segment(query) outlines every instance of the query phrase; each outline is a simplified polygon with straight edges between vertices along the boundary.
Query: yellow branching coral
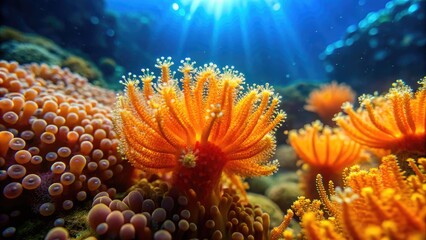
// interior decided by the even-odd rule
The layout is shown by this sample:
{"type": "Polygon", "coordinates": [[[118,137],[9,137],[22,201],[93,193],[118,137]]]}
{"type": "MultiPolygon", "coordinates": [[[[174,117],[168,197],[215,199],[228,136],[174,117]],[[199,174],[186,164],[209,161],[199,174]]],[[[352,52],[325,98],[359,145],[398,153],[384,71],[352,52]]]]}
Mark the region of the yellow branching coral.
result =
{"type": "Polygon", "coordinates": [[[418,153],[422,154],[426,154],[426,77],[419,82],[420,86],[417,91],[413,94],[412,89],[399,79],[384,97],[362,96],[360,99],[361,107],[355,111],[350,103],[342,106],[343,110],[347,115],[340,114],[334,119],[337,123],[351,138],[360,143],[370,147],[376,148],[389,149],[394,153],[405,151],[418,153]]]}
{"type": "Polygon", "coordinates": [[[349,169],[346,174],[344,188],[329,189],[330,196],[329,198],[323,185],[321,175],[316,178],[322,203],[329,216],[324,216],[322,209],[318,207],[317,199],[312,203],[303,198],[295,202],[292,206],[302,221],[303,232],[308,239],[424,239],[426,235],[426,175],[425,171],[426,163],[426,158],[418,158],[417,163],[412,159],[407,160],[414,171],[413,175],[405,177],[394,155],[390,155],[383,158],[379,168],[373,168],[368,171],[362,170],[356,166],[349,169]]]}
{"type": "Polygon", "coordinates": [[[353,103],[355,99],[355,92],[348,86],[344,84],[339,84],[333,81],[332,83],[321,86],[321,88],[311,92],[306,102],[305,109],[309,111],[317,113],[324,122],[328,124],[333,124],[332,119],[336,113],[340,112],[341,106],[343,103],[348,102],[353,103]]]}
{"type": "Polygon", "coordinates": [[[292,218],[294,214],[292,210],[289,209],[284,217],[283,221],[282,222],[279,226],[273,228],[271,232],[270,239],[272,240],[276,240],[284,238],[285,240],[289,239],[293,239],[293,232],[290,230],[286,230],[290,224],[292,218]]]}
{"type": "Polygon", "coordinates": [[[315,178],[317,174],[321,174],[328,181],[333,180],[335,183],[339,179],[344,168],[351,166],[364,158],[365,154],[360,144],[357,143],[346,136],[340,129],[336,128],[325,127],[318,121],[316,121],[297,131],[295,130],[290,131],[289,136],[289,142],[299,156],[307,166],[303,168],[308,170],[301,173],[305,176],[302,177],[306,194],[310,196],[316,192],[315,183],[315,178]]]}
{"type": "Polygon", "coordinates": [[[116,125],[122,141],[121,148],[131,163],[140,168],[154,172],[173,172],[173,184],[183,190],[194,189],[202,199],[210,195],[217,195],[220,177],[223,171],[226,175],[253,176],[268,175],[277,170],[277,163],[268,161],[275,148],[275,137],[271,134],[285,117],[285,113],[277,111],[280,99],[269,85],[249,87],[246,92],[242,91],[244,76],[228,66],[221,73],[215,64],[208,64],[196,70],[189,58],[183,61],[179,71],[183,73],[180,85],[169,68],[173,63],[170,58],[157,59],[156,67],[161,69],[161,76],[156,84],[152,81],[156,78],[148,69],[142,70],[143,74],[137,78],[131,75],[123,82],[126,87],[124,96],[120,96],[116,109],[116,125]],[[142,87],[137,86],[142,82],[142,87]]]}

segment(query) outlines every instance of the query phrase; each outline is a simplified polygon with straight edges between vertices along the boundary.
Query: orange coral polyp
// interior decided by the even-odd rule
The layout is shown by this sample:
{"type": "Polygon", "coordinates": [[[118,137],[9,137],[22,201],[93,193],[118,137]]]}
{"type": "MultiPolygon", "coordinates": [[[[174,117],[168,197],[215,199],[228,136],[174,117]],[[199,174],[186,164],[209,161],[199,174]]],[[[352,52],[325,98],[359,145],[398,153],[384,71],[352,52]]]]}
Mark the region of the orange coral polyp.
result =
{"type": "Polygon", "coordinates": [[[362,106],[355,111],[352,105],[346,104],[342,106],[343,110],[347,115],[340,114],[334,118],[337,124],[353,139],[361,144],[374,148],[388,149],[395,153],[402,151],[415,152],[422,154],[426,154],[426,77],[418,83],[422,86],[413,94],[411,89],[403,81],[398,80],[384,97],[363,96],[360,101],[362,106]]]}
{"type": "Polygon", "coordinates": [[[341,106],[344,102],[349,102],[353,103],[355,99],[355,92],[348,86],[344,84],[339,84],[333,81],[332,83],[321,86],[321,88],[311,92],[307,100],[307,104],[304,108],[308,111],[314,112],[318,114],[323,121],[328,124],[332,124],[332,119],[336,113],[340,112],[341,106]]]}
{"type": "Polygon", "coordinates": [[[121,150],[134,165],[145,170],[155,172],[174,171],[174,182],[183,189],[194,189],[201,198],[217,190],[222,172],[229,176],[236,175],[246,177],[272,174],[277,168],[276,162],[268,162],[275,148],[275,140],[272,133],[285,117],[285,113],[276,111],[280,97],[274,94],[270,85],[250,87],[247,93],[241,92],[244,76],[231,68],[225,67],[222,74],[214,64],[207,64],[196,70],[190,60],[183,61],[179,71],[183,73],[181,89],[170,68],[173,63],[170,58],[157,60],[156,67],[161,69],[161,77],[156,84],[151,83],[155,76],[146,69],[138,79],[132,74],[122,82],[126,87],[125,95],[119,97],[115,113],[116,126],[121,138],[121,150]],[[141,89],[137,86],[141,81],[143,85],[141,89]]]}
{"type": "Polygon", "coordinates": [[[306,125],[305,128],[298,131],[294,130],[290,131],[289,136],[289,142],[303,161],[312,167],[323,169],[329,172],[341,172],[344,168],[352,165],[361,159],[364,153],[363,153],[361,145],[353,141],[346,136],[337,128],[332,129],[326,126],[325,127],[318,121],[316,121],[311,124],[306,125]]]}
{"type": "MultiPolygon", "coordinates": [[[[425,192],[426,188],[424,166],[426,166],[426,158],[412,159],[407,160],[415,173],[406,177],[399,166],[396,156],[388,155],[382,159],[382,164],[377,168],[372,168],[367,171],[361,170],[359,166],[354,166],[344,172],[344,188],[337,187],[336,190],[330,189],[329,195],[325,189],[321,175],[317,176],[316,180],[320,197],[323,207],[315,206],[301,196],[292,206],[297,214],[302,220],[303,234],[309,239],[396,239],[425,239],[426,224],[424,220],[426,216],[426,196],[425,192]],[[331,238],[329,234],[333,234],[336,238],[331,238]],[[328,214],[324,216],[324,209],[328,214]]],[[[312,203],[319,201],[315,199],[312,203]]]]}

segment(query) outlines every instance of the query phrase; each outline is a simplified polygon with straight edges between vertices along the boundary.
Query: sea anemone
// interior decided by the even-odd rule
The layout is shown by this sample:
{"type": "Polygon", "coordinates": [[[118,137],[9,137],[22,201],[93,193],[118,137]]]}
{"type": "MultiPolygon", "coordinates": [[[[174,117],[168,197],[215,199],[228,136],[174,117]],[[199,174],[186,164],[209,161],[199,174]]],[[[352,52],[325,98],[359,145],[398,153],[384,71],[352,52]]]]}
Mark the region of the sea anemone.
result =
{"type": "Polygon", "coordinates": [[[290,131],[289,136],[289,144],[293,147],[297,154],[305,164],[302,173],[302,183],[305,190],[305,194],[310,196],[316,193],[315,180],[316,175],[320,174],[325,178],[327,182],[331,180],[335,182],[339,182],[343,169],[350,166],[363,159],[365,155],[362,146],[349,138],[338,128],[331,128],[327,126],[324,127],[318,120],[312,123],[307,125],[303,129],[290,131]]]}
{"type": "Polygon", "coordinates": [[[17,210],[22,214],[29,212],[26,206],[32,207],[34,211],[44,216],[49,216],[58,211],[68,211],[80,202],[101,191],[115,191],[113,187],[125,189],[131,182],[129,175],[132,168],[129,163],[123,161],[117,150],[118,140],[112,124],[112,108],[115,96],[114,92],[93,86],[84,78],[62,69],[45,65],[33,65],[23,68],[15,62],[0,61],[0,68],[0,146],[0,176],[1,202],[0,213],[3,218],[17,210]]]}
{"type": "Polygon", "coordinates": [[[383,96],[369,96],[365,95],[360,98],[361,107],[355,111],[350,103],[342,105],[343,110],[347,115],[340,114],[334,119],[337,123],[345,132],[350,137],[361,144],[374,148],[378,148],[391,150],[392,153],[409,152],[422,155],[426,154],[426,77],[419,81],[420,86],[417,91],[413,94],[412,89],[401,80],[396,81],[388,93],[383,96]]]}
{"type": "Polygon", "coordinates": [[[296,213],[301,219],[302,231],[307,239],[424,239],[426,230],[425,220],[426,216],[426,176],[425,172],[426,158],[420,158],[416,161],[412,159],[407,160],[414,173],[406,178],[398,165],[397,159],[393,154],[383,158],[379,168],[372,168],[368,170],[360,170],[359,166],[354,166],[347,170],[343,188],[339,187],[333,190],[333,184],[329,188],[330,196],[328,196],[323,184],[322,178],[319,174],[317,178],[318,190],[322,200],[311,200],[301,197],[292,206],[296,213]]]}
{"type": "Polygon", "coordinates": [[[243,177],[269,175],[277,170],[277,162],[268,162],[275,148],[275,138],[272,133],[285,117],[285,113],[276,111],[280,100],[269,85],[249,87],[247,91],[242,91],[243,75],[226,66],[221,73],[215,64],[207,64],[196,70],[189,58],[183,61],[179,71],[183,73],[182,90],[169,67],[174,64],[170,58],[157,59],[156,67],[161,69],[161,76],[156,84],[152,83],[155,77],[145,68],[138,80],[135,75],[131,75],[122,82],[126,87],[124,95],[119,97],[115,110],[117,130],[121,139],[121,149],[132,164],[147,171],[156,172],[173,172],[172,184],[183,191],[195,190],[201,201],[219,200],[220,192],[220,179],[223,173],[231,179],[235,176],[243,177]],[[141,80],[143,84],[141,89],[137,86],[141,80]]]}
{"type": "Polygon", "coordinates": [[[332,83],[321,86],[320,89],[312,91],[306,101],[305,109],[309,111],[317,113],[320,117],[323,122],[329,125],[333,125],[332,119],[336,113],[340,112],[342,104],[346,102],[354,103],[356,93],[348,86],[343,83],[339,84],[333,81],[332,83]]]}

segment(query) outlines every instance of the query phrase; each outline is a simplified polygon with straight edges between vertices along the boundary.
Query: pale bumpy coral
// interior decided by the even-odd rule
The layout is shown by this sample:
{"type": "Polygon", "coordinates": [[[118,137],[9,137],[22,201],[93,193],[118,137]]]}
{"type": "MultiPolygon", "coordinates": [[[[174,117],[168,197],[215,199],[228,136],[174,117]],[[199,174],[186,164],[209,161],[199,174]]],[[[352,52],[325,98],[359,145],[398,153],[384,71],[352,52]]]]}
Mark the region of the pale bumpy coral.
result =
{"type": "Polygon", "coordinates": [[[269,230],[270,222],[269,215],[263,212],[258,206],[244,205],[239,201],[239,197],[230,192],[225,192],[217,205],[205,206],[198,201],[194,191],[189,191],[190,195],[183,195],[169,188],[168,184],[160,180],[149,182],[144,178],[121,200],[112,200],[108,193],[102,192],[95,196],[93,206],[88,215],[88,221],[91,227],[101,238],[124,239],[149,239],[160,240],[183,239],[270,239],[269,230]]]}
{"type": "Polygon", "coordinates": [[[69,235],[68,230],[62,227],[54,227],[56,228],[52,228],[45,237],[45,240],[67,240],[69,239],[69,235]]]}
{"type": "Polygon", "coordinates": [[[247,195],[249,202],[253,205],[258,205],[263,211],[269,215],[271,224],[269,229],[271,229],[275,226],[277,226],[282,222],[283,218],[283,211],[281,211],[280,207],[269,198],[264,195],[248,192],[247,195]]]}
{"type": "Polygon", "coordinates": [[[16,63],[1,61],[0,66],[0,159],[1,218],[9,219],[16,209],[24,211],[28,205],[35,211],[47,217],[57,211],[70,210],[77,203],[101,191],[105,191],[112,187],[125,187],[130,178],[128,174],[131,166],[122,160],[117,151],[118,140],[112,124],[111,110],[115,97],[113,92],[93,86],[85,79],[66,70],[45,65],[33,65],[23,68],[16,63]]]}

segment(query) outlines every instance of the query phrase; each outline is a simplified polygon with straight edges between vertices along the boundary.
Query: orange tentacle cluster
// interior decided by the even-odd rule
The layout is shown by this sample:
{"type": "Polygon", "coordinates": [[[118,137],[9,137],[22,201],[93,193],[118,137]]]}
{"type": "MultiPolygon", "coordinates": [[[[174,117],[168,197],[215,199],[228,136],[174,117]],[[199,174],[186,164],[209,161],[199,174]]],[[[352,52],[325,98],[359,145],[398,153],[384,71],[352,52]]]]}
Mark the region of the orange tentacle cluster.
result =
{"type": "Polygon", "coordinates": [[[161,69],[161,76],[157,83],[153,83],[154,75],[145,69],[139,79],[131,75],[122,82],[126,87],[124,96],[120,96],[116,108],[116,125],[122,141],[121,148],[131,163],[138,167],[148,171],[157,172],[173,171],[173,181],[179,187],[185,190],[192,188],[201,196],[205,196],[217,190],[222,172],[228,175],[255,176],[272,174],[277,168],[277,163],[268,161],[275,148],[275,137],[271,134],[285,117],[285,113],[276,111],[280,100],[269,85],[250,87],[247,92],[242,92],[244,77],[232,68],[224,67],[222,74],[214,64],[205,65],[198,69],[193,68],[195,63],[186,58],[179,70],[183,75],[180,87],[169,67],[174,64],[170,58],[157,59],[156,67],[161,69]],[[143,84],[141,88],[137,85],[143,84]]]}
{"type": "Polygon", "coordinates": [[[311,92],[306,102],[305,109],[309,111],[317,113],[321,117],[322,121],[330,125],[333,124],[332,119],[336,113],[340,112],[341,106],[343,103],[348,102],[353,103],[355,99],[355,92],[348,86],[344,84],[339,84],[333,81],[332,83],[324,85],[319,89],[311,92]]]}
{"type": "Polygon", "coordinates": [[[339,187],[335,190],[330,188],[328,197],[321,176],[317,177],[318,190],[321,197],[321,202],[317,200],[311,201],[302,197],[292,205],[296,213],[302,220],[303,233],[310,239],[424,239],[426,228],[425,220],[426,216],[425,191],[426,184],[425,180],[426,176],[424,170],[426,166],[426,158],[420,158],[416,161],[412,159],[407,160],[415,173],[406,178],[398,165],[398,161],[393,154],[383,158],[381,166],[377,168],[372,168],[367,171],[363,170],[356,166],[349,169],[344,180],[346,185],[343,189],[339,187]],[[328,216],[325,215],[323,210],[327,210],[328,216]],[[320,203],[324,205],[324,209],[320,207],[320,203]]]}
{"type": "Polygon", "coordinates": [[[316,121],[311,124],[306,125],[305,128],[298,130],[300,131],[292,130],[289,134],[289,142],[298,155],[305,164],[302,172],[303,176],[303,185],[307,196],[315,196],[316,191],[315,182],[315,178],[317,174],[321,174],[327,181],[333,180],[335,182],[339,182],[341,174],[344,168],[351,166],[364,158],[366,154],[361,145],[347,137],[340,129],[336,128],[325,127],[318,121],[316,121]]]}
{"type": "Polygon", "coordinates": [[[375,148],[388,149],[395,153],[401,151],[414,152],[422,154],[426,154],[426,77],[419,82],[420,86],[417,91],[413,94],[411,88],[405,85],[403,81],[398,80],[384,97],[364,96],[360,98],[361,106],[358,110],[354,110],[352,104],[345,104],[341,107],[347,115],[340,114],[335,119],[338,125],[354,140],[364,145],[375,148]]]}
{"type": "Polygon", "coordinates": [[[326,126],[325,127],[318,121],[316,121],[311,124],[306,125],[305,128],[298,131],[292,130],[289,134],[289,140],[291,145],[304,162],[313,167],[318,168],[325,168],[332,172],[341,172],[346,167],[350,166],[360,159],[363,154],[362,146],[348,138],[339,128],[330,128],[326,126]]]}

